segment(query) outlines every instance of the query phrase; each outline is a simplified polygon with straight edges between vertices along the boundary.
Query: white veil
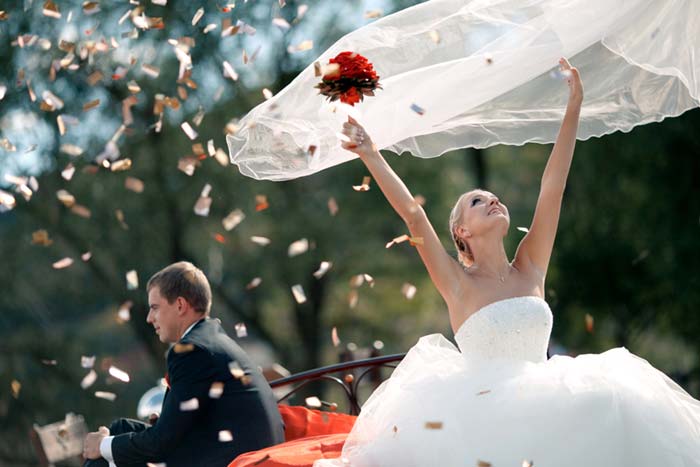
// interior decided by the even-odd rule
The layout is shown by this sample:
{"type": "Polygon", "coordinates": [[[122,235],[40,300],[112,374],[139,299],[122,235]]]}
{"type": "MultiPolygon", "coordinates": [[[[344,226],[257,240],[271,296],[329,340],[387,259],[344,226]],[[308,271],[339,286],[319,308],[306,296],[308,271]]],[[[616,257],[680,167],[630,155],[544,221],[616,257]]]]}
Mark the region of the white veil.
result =
{"type": "Polygon", "coordinates": [[[700,0],[431,0],[378,20],[343,37],[317,59],[322,65],[341,51],[350,50],[366,56],[374,65],[383,88],[354,107],[326,101],[313,86],[320,81],[311,64],[283,90],[248,113],[240,122],[240,131],[227,137],[231,159],[243,174],[257,179],[284,180],[308,175],[357,157],[341,148],[338,134],[349,113],[359,120],[379,148],[429,158],[457,148],[554,141],[566,106],[568,90],[554,72],[559,57],[565,56],[581,71],[585,92],[578,137],[583,140],[680,114],[698,105],[700,94],[700,0]],[[411,109],[412,103],[425,110],[422,115],[411,109]]]}

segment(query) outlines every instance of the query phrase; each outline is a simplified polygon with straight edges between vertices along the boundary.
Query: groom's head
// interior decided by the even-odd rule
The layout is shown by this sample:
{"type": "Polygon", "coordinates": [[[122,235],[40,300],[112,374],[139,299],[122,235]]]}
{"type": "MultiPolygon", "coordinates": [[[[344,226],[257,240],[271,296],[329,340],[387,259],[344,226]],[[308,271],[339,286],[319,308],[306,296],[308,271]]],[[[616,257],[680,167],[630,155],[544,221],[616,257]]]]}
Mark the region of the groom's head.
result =
{"type": "Polygon", "coordinates": [[[208,280],[202,271],[189,262],[178,262],[168,266],[151,277],[147,284],[149,307],[147,322],[153,325],[161,341],[171,343],[177,342],[188,327],[194,322],[209,314],[211,306],[211,290],[208,280]]]}

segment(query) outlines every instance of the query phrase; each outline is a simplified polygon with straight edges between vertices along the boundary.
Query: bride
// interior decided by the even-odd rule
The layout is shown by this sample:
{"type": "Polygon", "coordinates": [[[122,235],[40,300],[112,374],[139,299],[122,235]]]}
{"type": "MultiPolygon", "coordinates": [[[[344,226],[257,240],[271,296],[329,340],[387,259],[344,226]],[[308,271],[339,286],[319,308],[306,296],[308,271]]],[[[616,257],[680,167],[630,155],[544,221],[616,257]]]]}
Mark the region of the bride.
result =
{"type": "Polygon", "coordinates": [[[598,355],[556,356],[547,360],[546,351],[552,326],[552,314],[545,300],[545,279],[554,243],[566,181],[572,161],[583,94],[579,71],[562,58],[560,64],[569,86],[568,104],[559,133],[542,177],[539,197],[531,226],[510,262],[502,244],[510,223],[508,210],[495,194],[477,188],[460,196],[449,218],[450,232],[458,253],[458,262],[446,252],[423,210],[377,150],[363,128],[351,117],[342,130],[348,139],[342,147],[359,155],[397,213],[406,223],[413,237],[424,239],[416,246],[433,282],[447,304],[458,350],[441,335],[423,336],[385,383],[369,398],[346,442],[341,459],[317,461],[313,466],[400,466],[587,467],[700,466],[700,404],[668,377],[622,347],[598,355]]]}

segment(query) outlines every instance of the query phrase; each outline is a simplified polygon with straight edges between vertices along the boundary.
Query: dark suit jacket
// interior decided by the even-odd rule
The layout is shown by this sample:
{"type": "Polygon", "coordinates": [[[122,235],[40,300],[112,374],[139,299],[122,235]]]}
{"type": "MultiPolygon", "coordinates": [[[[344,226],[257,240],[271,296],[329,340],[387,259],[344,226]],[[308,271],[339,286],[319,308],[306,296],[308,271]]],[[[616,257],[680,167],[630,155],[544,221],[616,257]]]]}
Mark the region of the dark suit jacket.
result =
{"type": "Polygon", "coordinates": [[[250,360],[247,354],[227,335],[217,320],[205,319],[196,324],[177,345],[168,352],[167,361],[170,389],[165,396],[160,417],[155,425],[141,432],[115,436],[112,443],[112,453],[117,466],[147,462],[165,462],[168,467],[185,467],[202,466],[211,467],[226,466],[239,454],[284,442],[284,427],[271,389],[259,370],[250,360]],[[231,371],[231,363],[244,371],[247,378],[234,378],[231,371]],[[215,391],[209,392],[215,382],[223,383],[223,393],[217,399],[215,391]],[[232,441],[226,441],[226,430],[232,435],[232,441]],[[196,410],[181,410],[196,406],[196,410]]]}

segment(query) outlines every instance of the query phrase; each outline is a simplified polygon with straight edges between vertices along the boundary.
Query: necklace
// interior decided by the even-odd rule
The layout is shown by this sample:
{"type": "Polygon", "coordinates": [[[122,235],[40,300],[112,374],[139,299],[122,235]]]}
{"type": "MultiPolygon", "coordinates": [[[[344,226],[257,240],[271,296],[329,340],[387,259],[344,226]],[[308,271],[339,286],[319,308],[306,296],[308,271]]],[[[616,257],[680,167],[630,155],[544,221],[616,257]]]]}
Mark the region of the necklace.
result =
{"type": "MultiPolygon", "coordinates": [[[[508,265],[508,270],[505,274],[497,272],[496,274],[498,278],[501,283],[505,283],[506,280],[505,275],[506,274],[507,274],[510,269],[510,267],[512,266],[508,265]]],[[[472,269],[480,270],[478,266],[472,266],[472,269]]],[[[492,275],[488,274],[485,275],[493,277],[492,275]]]]}

